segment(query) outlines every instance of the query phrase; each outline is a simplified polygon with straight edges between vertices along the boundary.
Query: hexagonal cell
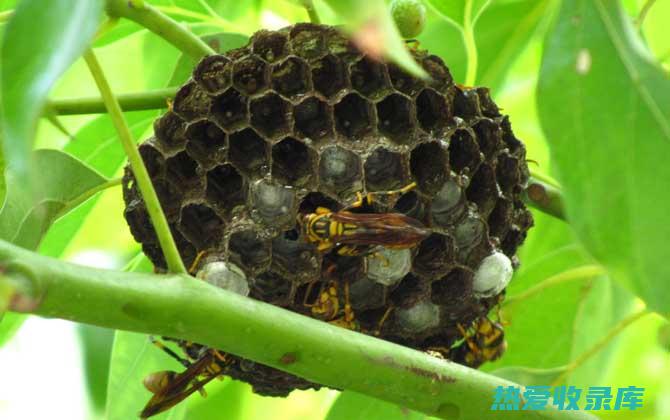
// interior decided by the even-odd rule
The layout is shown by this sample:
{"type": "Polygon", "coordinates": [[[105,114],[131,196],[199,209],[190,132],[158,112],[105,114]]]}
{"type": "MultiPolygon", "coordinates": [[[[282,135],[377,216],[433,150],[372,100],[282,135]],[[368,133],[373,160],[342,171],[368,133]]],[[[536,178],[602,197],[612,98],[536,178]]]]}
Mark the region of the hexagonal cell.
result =
{"type": "Polygon", "coordinates": [[[483,115],[487,117],[492,118],[498,117],[501,115],[498,106],[493,101],[490,96],[490,90],[485,87],[477,87],[476,89],[477,95],[478,93],[480,107],[483,115]]]}
{"type": "Polygon", "coordinates": [[[514,202],[514,222],[520,229],[526,230],[533,226],[534,222],[532,214],[521,200],[518,197],[514,202]]]}
{"type": "Polygon", "coordinates": [[[274,228],[292,228],[295,222],[295,192],[292,188],[272,183],[265,180],[259,180],[251,186],[251,194],[252,216],[261,220],[261,221],[274,228]]]}
{"type": "Polygon", "coordinates": [[[482,119],[473,126],[477,138],[477,142],[480,150],[484,155],[488,159],[492,158],[498,150],[501,140],[501,131],[498,125],[494,121],[487,119],[482,119]]]}
{"type": "Polygon", "coordinates": [[[413,134],[414,124],[413,108],[410,99],[400,94],[391,94],[377,104],[378,125],[379,131],[395,142],[405,144],[412,142],[414,138],[413,134]]]}
{"type": "Polygon", "coordinates": [[[429,55],[423,59],[421,63],[423,67],[429,75],[431,80],[431,85],[440,91],[445,91],[453,84],[453,80],[451,74],[441,58],[434,55],[429,55]]]}
{"type": "Polygon", "coordinates": [[[311,97],[306,99],[294,107],[294,113],[295,129],[298,135],[316,141],[321,140],[332,135],[332,117],[329,106],[324,102],[315,97],[311,97]]]}
{"type": "Polygon", "coordinates": [[[409,307],[403,308],[399,308],[394,312],[395,324],[402,330],[413,335],[417,333],[429,331],[439,326],[440,320],[440,308],[432,302],[427,300],[416,303],[409,307]]]}
{"type": "Polygon", "coordinates": [[[286,184],[294,186],[303,187],[311,183],[316,153],[302,142],[290,137],[287,137],[272,147],[272,175],[274,179],[286,184]]]}
{"type": "Polygon", "coordinates": [[[131,233],[137,242],[142,243],[157,243],[158,239],[144,204],[140,200],[135,200],[127,205],[124,211],[124,216],[130,229],[131,233]]]}
{"type": "Polygon", "coordinates": [[[346,87],[347,83],[345,66],[339,58],[333,55],[328,55],[312,64],[312,79],[315,90],[327,98],[332,97],[346,87]]]}
{"type": "Polygon", "coordinates": [[[466,191],[466,195],[469,200],[477,204],[480,213],[485,217],[489,215],[496,203],[499,193],[494,169],[488,164],[482,164],[472,178],[466,191]]]}
{"type": "Polygon", "coordinates": [[[180,152],[166,160],[166,173],[168,178],[177,185],[182,186],[191,186],[199,183],[200,180],[197,172],[198,163],[185,152],[180,152]]]}
{"type": "Polygon", "coordinates": [[[252,230],[241,230],[233,233],[229,238],[228,249],[230,253],[231,260],[242,268],[251,272],[258,272],[268,268],[271,261],[271,256],[270,243],[260,237],[258,233],[252,230]]]}
{"type": "Polygon", "coordinates": [[[184,134],[185,132],[185,124],[183,120],[172,111],[168,111],[161,117],[155,120],[153,125],[155,134],[158,140],[169,149],[173,149],[183,147],[186,141],[184,134]]]}
{"type": "Polygon", "coordinates": [[[307,59],[312,59],[320,57],[326,53],[326,48],[325,35],[322,27],[309,23],[300,23],[293,26],[290,32],[290,36],[293,52],[297,55],[307,59]]]}
{"type": "Polygon", "coordinates": [[[434,132],[444,128],[450,123],[451,119],[449,106],[444,96],[433,89],[428,88],[421,91],[416,100],[416,110],[417,118],[422,128],[427,132],[434,132]]]}
{"type": "Polygon", "coordinates": [[[467,130],[457,130],[452,136],[450,140],[449,152],[450,158],[450,166],[452,170],[458,173],[472,173],[476,170],[482,159],[480,151],[474,138],[467,130]]]}
{"type": "Polygon", "coordinates": [[[173,104],[173,111],[183,119],[189,121],[205,116],[209,111],[211,100],[204,90],[195,82],[189,82],[181,87],[176,93],[173,104]]]}
{"type": "Polygon", "coordinates": [[[497,180],[501,190],[505,193],[508,194],[512,193],[513,189],[520,181],[521,176],[519,170],[519,161],[515,158],[507,154],[501,154],[498,158],[498,163],[496,169],[497,180]]]}
{"type": "Polygon", "coordinates": [[[489,298],[499,294],[508,286],[513,274],[512,260],[503,253],[495,251],[481,260],[475,271],[473,282],[473,293],[478,298],[489,298]]]}
{"type": "Polygon", "coordinates": [[[232,165],[228,164],[224,164],[216,167],[209,171],[206,178],[207,182],[206,193],[207,201],[228,213],[232,211],[234,207],[244,204],[244,182],[242,177],[232,165]]]}
{"type": "Polygon", "coordinates": [[[454,306],[460,306],[472,293],[472,284],[474,273],[466,268],[456,267],[440,280],[431,284],[431,300],[438,305],[447,307],[454,306]]]}
{"type": "Polygon", "coordinates": [[[197,252],[194,246],[176,230],[175,226],[171,224],[170,228],[178,250],[183,262],[186,267],[190,267],[195,259],[197,252]]]}
{"type": "Polygon", "coordinates": [[[392,292],[390,298],[394,306],[399,307],[405,307],[410,306],[426,297],[429,293],[429,286],[427,282],[416,276],[410,273],[406,275],[392,292]]]}
{"type": "Polygon", "coordinates": [[[247,94],[251,95],[265,89],[268,85],[267,64],[262,60],[254,56],[248,56],[234,63],[233,70],[233,84],[238,90],[247,94]]]}
{"type": "Polygon", "coordinates": [[[374,150],[367,158],[364,165],[366,188],[369,191],[385,191],[397,189],[407,184],[406,173],[403,163],[402,155],[381,147],[374,150]]]}
{"type": "Polygon", "coordinates": [[[193,79],[207,92],[211,94],[218,94],[222,92],[231,85],[231,81],[232,63],[228,58],[222,55],[210,55],[202,59],[193,72],[193,79]]]}
{"type": "Polygon", "coordinates": [[[252,100],[250,105],[251,117],[251,123],[259,132],[267,136],[277,136],[286,133],[289,128],[289,118],[290,104],[283,99],[278,95],[274,93],[270,93],[262,97],[252,100]]]}
{"type": "Polygon", "coordinates": [[[373,99],[382,96],[388,89],[384,67],[381,63],[368,57],[365,57],[360,60],[350,67],[350,74],[352,87],[357,91],[363,95],[373,99]]]}
{"type": "Polygon", "coordinates": [[[466,208],[465,204],[466,200],[461,187],[454,179],[448,179],[443,185],[439,192],[435,196],[431,204],[431,218],[434,225],[446,227],[458,221],[466,208]]]}
{"type": "Polygon", "coordinates": [[[229,136],[229,160],[240,170],[250,176],[263,176],[259,171],[263,165],[267,165],[268,160],[265,140],[261,137],[251,128],[246,128],[242,130],[234,133],[229,136]]]}
{"type": "Polygon", "coordinates": [[[272,68],[272,88],[286,97],[292,97],[303,94],[309,89],[309,82],[308,78],[309,68],[306,63],[297,57],[290,57],[272,68]]]}
{"type": "Polygon", "coordinates": [[[378,308],[384,306],[386,299],[386,288],[382,285],[365,278],[360,278],[349,285],[349,293],[350,303],[354,312],[378,308]]]}
{"type": "Polygon", "coordinates": [[[182,192],[172,183],[164,179],[152,179],[155,191],[157,195],[163,211],[169,221],[175,220],[178,218],[182,196],[182,192]]]}
{"type": "Polygon", "coordinates": [[[496,204],[488,219],[489,231],[489,235],[501,239],[507,232],[510,226],[513,213],[513,204],[508,200],[503,198],[499,198],[496,204]]]}
{"type": "Polygon", "coordinates": [[[459,258],[463,259],[466,258],[470,250],[486,239],[486,225],[479,215],[471,211],[464,220],[457,224],[454,230],[454,236],[455,244],[458,249],[459,258]]]}
{"type": "Polygon", "coordinates": [[[419,189],[428,195],[432,195],[437,193],[443,185],[448,176],[448,153],[442,142],[435,141],[421,144],[414,149],[411,153],[410,160],[410,168],[419,189]]]}
{"type": "Polygon", "coordinates": [[[512,154],[520,158],[520,154],[523,153],[524,149],[523,143],[518,139],[517,139],[512,130],[510,121],[508,116],[504,116],[500,124],[502,130],[502,134],[503,140],[509,149],[511,154],[512,154]]]}
{"type": "Polygon", "coordinates": [[[418,195],[415,191],[410,191],[400,196],[393,208],[396,211],[404,214],[420,221],[424,220],[425,214],[425,205],[418,195]]]}
{"type": "Polygon", "coordinates": [[[391,83],[394,88],[410,96],[414,96],[424,85],[423,81],[414,77],[394,64],[388,64],[387,67],[391,83]]]}
{"type": "Polygon", "coordinates": [[[302,199],[299,208],[299,213],[301,214],[314,213],[318,207],[322,207],[330,209],[332,211],[336,211],[340,210],[340,204],[336,201],[329,197],[321,193],[317,192],[310,192],[302,199]]]}
{"type": "Polygon", "coordinates": [[[181,210],[181,216],[179,224],[179,229],[184,236],[199,249],[201,250],[216,246],[223,238],[224,223],[212,209],[204,204],[200,203],[194,203],[184,206],[181,210]]]}
{"type": "Polygon", "coordinates": [[[410,270],[412,265],[411,251],[408,249],[394,249],[382,248],[376,253],[366,257],[368,270],[367,271],[367,276],[370,281],[389,287],[395,286],[410,270]]]}
{"type": "Polygon", "coordinates": [[[262,274],[254,278],[252,285],[250,296],[255,299],[264,301],[276,306],[286,306],[290,304],[295,294],[295,285],[291,280],[271,271],[262,274]]]}
{"type": "Polygon", "coordinates": [[[362,189],[361,174],[361,163],[357,154],[353,152],[338,146],[326,147],[322,152],[319,167],[320,180],[322,185],[338,193],[358,191],[362,189]]]}
{"type": "Polygon", "coordinates": [[[478,116],[479,110],[478,97],[474,89],[464,89],[457,87],[453,103],[454,107],[453,112],[455,116],[459,117],[465,120],[469,120],[478,116]]]}
{"type": "Polygon", "coordinates": [[[345,64],[352,63],[361,58],[363,54],[356,46],[347,35],[335,29],[335,30],[330,31],[327,45],[331,54],[333,54],[342,59],[345,64]]]}
{"type": "Polygon", "coordinates": [[[432,279],[443,276],[452,268],[455,255],[453,239],[449,236],[433,233],[419,245],[413,264],[413,271],[418,274],[432,279]]]}
{"type": "Polygon", "coordinates": [[[372,130],[373,121],[372,106],[362,97],[354,92],[344,97],[340,102],[336,104],[334,109],[335,115],[336,128],[339,133],[352,140],[358,140],[372,130]]]}
{"type": "Polygon", "coordinates": [[[202,161],[215,160],[225,148],[226,144],[226,135],[217,125],[207,120],[201,120],[187,126],[186,135],[189,140],[187,147],[187,151],[193,156],[202,161]]]}
{"type": "Polygon", "coordinates": [[[288,239],[280,235],[272,240],[273,257],[272,266],[272,270],[285,276],[289,276],[294,278],[301,283],[311,282],[319,279],[320,275],[321,263],[320,255],[312,244],[308,244],[300,240],[294,240],[288,239]]]}
{"type": "Polygon", "coordinates": [[[150,141],[148,141],[141,144],[138,149],[148,173],[151,178],[156,178],[157,175],[161,173],[165,164],[164,158],[160,152],[152,145],[150,141]]]}
{"type": "Polygon", "coordinates": [[[229,130],[234,128],[247,121],[247,97],[242,95],[236,90],[231,88],[221,95],[218,96],[213,99],[211,109],[211,117],[221,127],[229,130]]]}
{"type": "Polygon", "coordinates": [[[257,55],[269,62],[277,61],[283,58],[288,52],[287,36],[281,32],[261,30],[253,35],[250,41],[253,47],[253,52],[257,55]]]}
{"type": "Polygon", "coordinates": [[[213,261],[205,264],[197,273],[196,278],[203,280],[212,285],[244,296],[248,296],[250,291],[249,287],[249,283],[243,271],[234,264],[222,261],[213,261]]]}

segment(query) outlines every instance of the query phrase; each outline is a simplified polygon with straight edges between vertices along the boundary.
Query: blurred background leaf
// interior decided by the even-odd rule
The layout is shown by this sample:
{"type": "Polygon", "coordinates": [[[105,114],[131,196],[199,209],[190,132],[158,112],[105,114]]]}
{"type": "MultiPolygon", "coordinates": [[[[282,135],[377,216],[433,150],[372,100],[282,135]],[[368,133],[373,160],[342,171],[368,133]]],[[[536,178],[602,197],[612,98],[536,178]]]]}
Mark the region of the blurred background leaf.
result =
{"type": "Polygon", "coordinates": [[[651,308],[666,314],[670,311],[670,266],[664,263],[667,258],[667,239],[670,235],[670,225],[662,222],[670,210],[670,202],[667,196],[660,193],[670,182],[670,168],[665,160],[670,153],[670,83],[643,45],[618,2],[565,0],[556,24],[547,37],[538,93],[538,101],[543,128],[550,140],[552,158],[557,167],[557,176],[564,188],[568,218],[580,239],[594,256],[607,267],[613,278],[643,298],[651,308]]]}
{"type": "Polygon", "coordinates": [[[6,26],[0,51],[0,118],[3,134],[3,147],[5,158],[14,174],[22,180],[25,190],[38,185],[32,181],[31,165],[29,161],[37,121],[49,90],[55,82],[87,46],[95,31],[102,8],[102,0],[96,0],[83,2],[75,0],[55,0],[46,7],[44,2],[37,0],[24,0],[19,5],[10,21],[6,26]],[[26,39],[31,41],[30,48],[26,44],[26,39]]]}
{"type": "Polygon", "coordinates": [[[442,17],[461,27],[466,26],[466,19],[474,24],[482,13],[492,2],[492,0],[466,0],[462,1],[446,0],[427,0],[427,3],[431,5],[442,17]]]}

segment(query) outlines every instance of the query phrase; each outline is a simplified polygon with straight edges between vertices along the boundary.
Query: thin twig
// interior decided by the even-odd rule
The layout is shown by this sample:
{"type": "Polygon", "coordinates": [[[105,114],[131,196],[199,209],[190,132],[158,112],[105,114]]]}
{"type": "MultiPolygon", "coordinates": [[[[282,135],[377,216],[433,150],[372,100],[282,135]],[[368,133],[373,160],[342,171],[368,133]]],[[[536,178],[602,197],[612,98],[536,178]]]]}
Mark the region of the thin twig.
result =
{"type": "Polygon", "coordinates": [[[151,220],[155,230],[169,270],[175,273],[187,273],[183,263],[173,238],[167,221],[146,168],[133,139],[119,104],[114,95],[105,77],[102,69],[92,50],[88,49],[84,54],[84,58],[95,80],[128,158],[134,175],[151,220]]]}
{"type": "Polygon", "coordinates": [[[565,371],[552,382],[551,386],[556,386],[564,382],[568,375],[604,348],[619,334],[628,326],[641,318],[651,313],[651,312],[645,309],[630,316],[622,320],[616,325],[598,342],[579,356],[569,363],[565,371]]]}
{"type": "Polygon", "coordinates": [[[560,219],[565,220],[565,214],[563,197],[560,190],[556,187],[534,177],[531,177],[524,193],[524,199],[526,203],[535,208],[560,219]]]}
{"type": "MultiPolygon", "coordinates": [[[[162,109],[167,108],[168,100],[174,98],[178,87],[171,87],[167,88],[135,93],[120,94],[116,96],[123,112],[132,111],[158,109],[162,109]]],[[[101,97],[82,97],[80,98],[72,98],[51,100],[48,104],[49,109],[59,115],[73,115],[103,113],[107,112],[105,104],[101,97]]]]}
{"type": "Polygon", "coordinates": [[[643,6],[640,12],[638,17],[635,22],[635,24],[638,30],[641,30],[642,26],[647,15],[651,8],[654,4],[656,0],[647,0],[643,6]]]}
{"type": "Polygon", "coordinates": [[[320,19],[314,7],[313,1],[311,0],[303,0],[301,1],[303,6],[306,10],[308,14],[309,18],[312,23],[319,24],[321,23],[320,19]]]}

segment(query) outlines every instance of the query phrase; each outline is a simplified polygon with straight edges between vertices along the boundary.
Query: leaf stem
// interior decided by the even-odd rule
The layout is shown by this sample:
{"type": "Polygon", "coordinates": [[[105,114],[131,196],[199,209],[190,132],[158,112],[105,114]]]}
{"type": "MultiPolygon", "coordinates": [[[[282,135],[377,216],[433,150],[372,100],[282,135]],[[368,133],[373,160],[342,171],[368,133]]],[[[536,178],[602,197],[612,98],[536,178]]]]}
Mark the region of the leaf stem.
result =
{"type": "Polygon", "coordinates": [[[98,87],[127,156],[151,220],[155,230],[169,270],[175,273],[187,273],[178,251],[159,201],[146,168],[133,139],[120,107],[105,77],[102,69],[92,50],[88,49],[84,54],[84,58],[98,87]]]}
{"type": "Polygon", "coordinates": [[[87,200],[92,197],[97,193],[122,184],[122,178],[117,178],[111,179],[88,190],[68,202],[68,205],[59,212],[54,219],[55,220],[61,217],[87,200]]]}
{"type": "Polygon", "coordinates": [[[123,17],[134,21],[168,41],[181,51],[197,60],[204,56],[208,55],[217,54],[214,50],[202,40],[179,23],[164,14],[154,7],[148,4],[142,4],[141,7],[135,7],[133,3],[126,0],[106,0],[106,9],[108,14],[112,17],[123,17]]]}
{"type": "MultiPolygon", "coordinates": [[[[175,96],[178,87],[169,87],[167,88],[135,93],[121,94],[117,95],[117,99],[123,112],[132,111],[167,108],[167,101],[175,96]]],[[[48,104],[49,109],[59,115],[74,115],[83,114],[106,113],[105,103],[101,97],[83,97],[81,98],[73,98],[52,100],[48,104]]]]}
{"type": "Polygon", "coordinates": [[[319,17],[314,7],[313,1],[311,0],[301,0],[301,2],[304,8],[305,8],[308,15],[311,23],[320,24],[321,22],[319,17]]]}
{"type": "Polygon", "coordinates": [[[516,295],[510,296],[503,302],[503,308],[522,301],[523,301],[544,291],[547,289],[563,283],[578,280],[586,279],[606,273],[606,271],[601,265],[586,265],[565,271],[549,277],[537,284],[516,295]]]}
{"type": "Polygon", "coordinates": [[[635,22],[635,25],[639,32],[640,31],[641,31],[646,17],[651,8],[654,4],[656,0],[647,0],[644,4],[640,11],[639,15],[635,22]]]}
{"type": "Polygon", "coordinates": [[[564,382],[568,375],[605,347],[619,334],[628,326],[641,318],[651,313],[651,311],[644,309],[625,318],[616,325],[599,341],[589,349],[576,358],[568,364],[566,370],[552,382],[551,386],[556,386],[564,382]]]}
{"type": "MultiPolygon", "coordinates": [[[[333,388],[353,390],[435,416],[454,418],[489,418],[493,391],[498,386],[514,386],[511,382],[395,344],[342,328],[218,288],[184,275],[162,275],[129,273],[78,266],[30,252],[0,240],[0,267],[11,262],[29,267],[32,274],[29,278],[39,285],[38,305],[26,311],[42,316],[55,317],[106,327],[180,338],[204,344],[305,378],[333,388]]],[[[589,413],[552,410],[535,411],[535,419],[594,419],[589,413]]],[[[505,415],[511,419],[527,418],[527,412],[511,411],[505,415]]]]}
{"type": "Polygon", "coordinates": [[[531,176],[531,177],[524,193],[524,201],[531,206],[535,208],[559,219],[565,220],[564,201],[561,191],[555,186],[531,176]]]}
{"type": "Polygon", "coordinates": [[[472,0],[466,0],[465,3],[463,29],[462,33],[463,37],[466,54],[467,64],[465,83],[466,86],[474,86],[476,82],[478,62],[478,55],[474,32],[474,25],[472,13],[472,0]]]}

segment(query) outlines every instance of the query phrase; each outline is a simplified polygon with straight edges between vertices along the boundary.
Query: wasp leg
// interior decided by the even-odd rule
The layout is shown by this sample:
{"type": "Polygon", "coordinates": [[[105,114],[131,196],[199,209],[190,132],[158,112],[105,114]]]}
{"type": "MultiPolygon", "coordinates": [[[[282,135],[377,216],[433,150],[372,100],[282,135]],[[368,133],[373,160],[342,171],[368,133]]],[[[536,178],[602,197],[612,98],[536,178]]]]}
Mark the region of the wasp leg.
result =
{"type": "Polygon", "coordinates": [[[198,253],[193,262],[189,268],[188,271],[189,274],[193,275],[198,267],[203,257],[207,255],[208,251],[204,250],[199,252],[198,253]]]}
{"type": "MultiPolygon", "coordinates": [[[[334,325],[352,330],[356,329],[355,315],[350,303],[349,292],[349,284],[347,281],[344,285],[344,302],[343,315],[328,322],[334,325]]],[[[335,316],[339,315],[339,309],[334,314],[335,316]]]]}
{"type": "Polygon", "coordinates": [[[477,346],[472,339],[471,334],[468,334],[468,333],[463,327],[460,323],[456,325],[459,331],[460,331],[468,346],[473,353],[477,353],[479,350],[477,346]]]}
{"type": "Polygon", "coordinates": [[[385,312],[378,322],[377,328],[374,332],[374,336],[379,336],[383,327],[384,324],[387,320],[392,312],[395,308],[393,306],[389,306],[386,310],[385,312]]]}
{"type": "Polygon", "coordinates": [[[372,192],[368,193],[366,197],[369,204],[372,204],[375,196],[380,196],[384,195],[387,196],[400,195],[410,191],[416,188],[418,183],[413,182],[399,189],[386,191],[372,192]]]}
{"type": "Polygon", "coordinates": [[[159,340],[152,336],[149,336],[151,343],[160,349],[173,358],[186,368],[190,367],[192,363],[186,359],[179,356],[173,350],[169,348],[159,340]]]}

